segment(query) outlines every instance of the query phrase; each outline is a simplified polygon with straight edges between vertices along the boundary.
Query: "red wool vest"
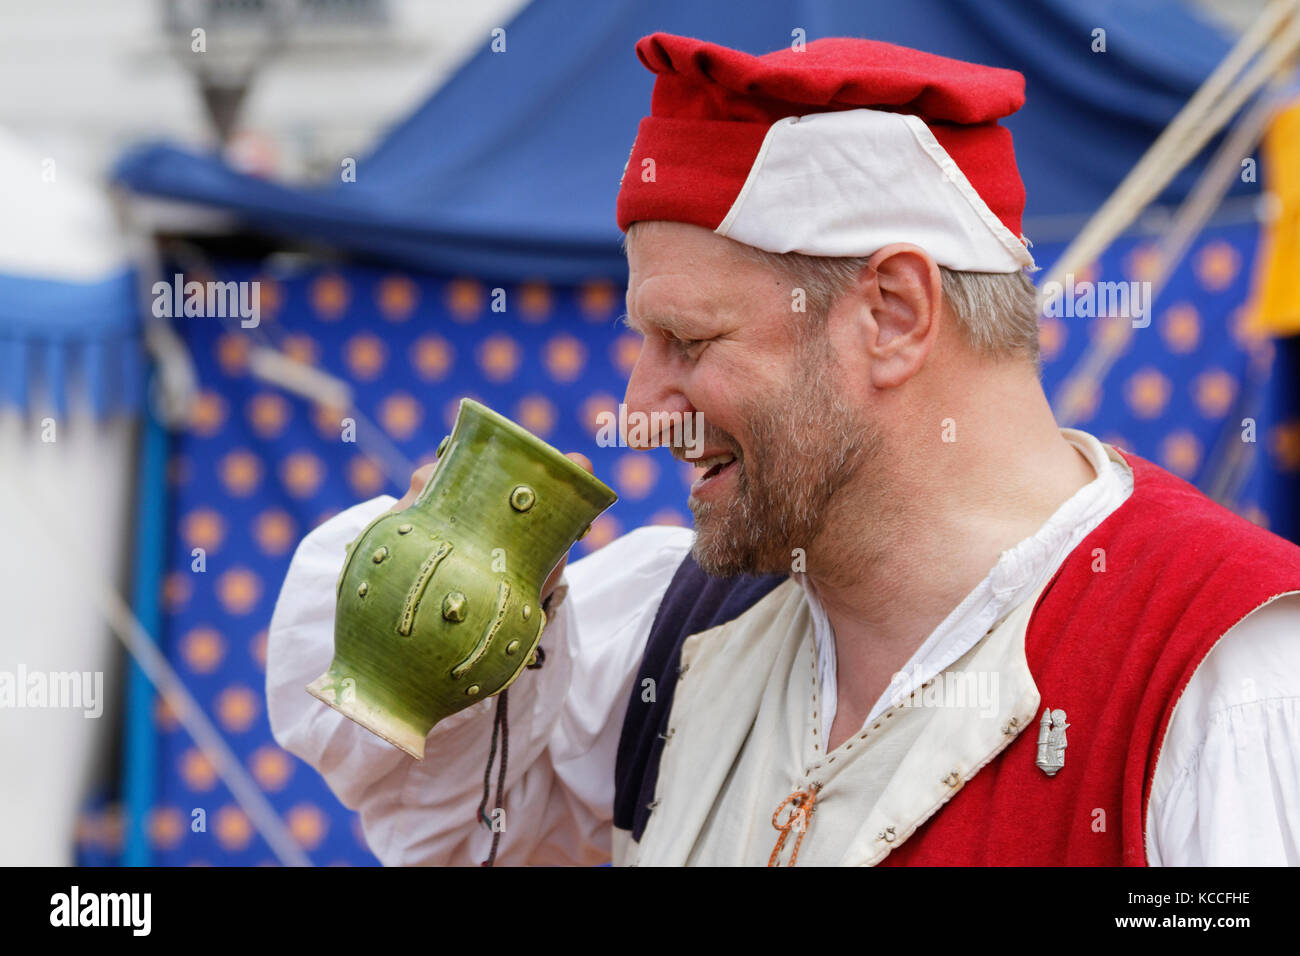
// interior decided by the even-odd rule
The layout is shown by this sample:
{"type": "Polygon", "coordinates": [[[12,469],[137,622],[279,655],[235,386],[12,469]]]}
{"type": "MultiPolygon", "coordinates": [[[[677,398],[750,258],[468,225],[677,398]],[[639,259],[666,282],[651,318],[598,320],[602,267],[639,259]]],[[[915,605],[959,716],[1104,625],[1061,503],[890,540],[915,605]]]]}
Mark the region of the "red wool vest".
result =
{"type": "Polygon", "coordinates": [[[1066,710],[1069,725],[1065,767],[1050,779],[1035,764],[1038,729],[1036,722],[952,796],[950,800],[879,865],[1146,865],[1145,820],[1155,765],[1174,706],[1196,668],[1228,629],[1276,595],[1300,590],[1300,548],[1228,512],[1179,479],[1140,457],[1123,453],[1134,472],[1134,493],[1072,552],[1041,595],[1028,625],[1026,659],[1045,706],[1066,710]]]}

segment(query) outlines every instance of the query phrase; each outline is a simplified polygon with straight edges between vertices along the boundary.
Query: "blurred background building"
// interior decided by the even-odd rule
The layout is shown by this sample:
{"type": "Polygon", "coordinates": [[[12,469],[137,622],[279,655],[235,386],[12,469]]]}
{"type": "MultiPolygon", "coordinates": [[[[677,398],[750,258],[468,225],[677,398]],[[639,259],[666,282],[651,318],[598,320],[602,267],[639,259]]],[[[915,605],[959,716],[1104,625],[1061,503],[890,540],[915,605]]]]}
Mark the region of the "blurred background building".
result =
{"type": "Polygon", "coordinates": [[[52,0],[0,9],[0,82],[16,93],[0,102],[0,125],[87,175],[103,174],[126,146],[146,139],[167,138],[196,145],[214,142],[213,113],[226,118],[238,106],[235,149],[248,166],[296,182],[320,177],[335,155],[354,155],[370,146],[380,133],[412,111],[479,46],[492,27],[504,26],[525,0],[309,0],[287,3],[271,0],[52,0]],[[194,26],[205,28],[210,42],[205,60],[190,56],[194,26]]]}

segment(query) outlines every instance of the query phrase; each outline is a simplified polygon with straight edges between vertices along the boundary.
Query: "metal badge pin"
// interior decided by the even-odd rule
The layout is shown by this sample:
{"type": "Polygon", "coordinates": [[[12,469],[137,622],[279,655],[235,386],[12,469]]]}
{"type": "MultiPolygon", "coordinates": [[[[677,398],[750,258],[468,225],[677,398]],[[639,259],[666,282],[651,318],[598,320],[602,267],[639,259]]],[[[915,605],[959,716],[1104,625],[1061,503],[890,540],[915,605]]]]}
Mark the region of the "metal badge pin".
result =
{"type": "Polygon", "coordinates": [[[1040,723],[1040,730],[1038,740],[1036,766],[1051,778],[1064,767],[1066,743],[1066,730],[1067,726],[1065,710],[1045,708],[1040,723]]]}

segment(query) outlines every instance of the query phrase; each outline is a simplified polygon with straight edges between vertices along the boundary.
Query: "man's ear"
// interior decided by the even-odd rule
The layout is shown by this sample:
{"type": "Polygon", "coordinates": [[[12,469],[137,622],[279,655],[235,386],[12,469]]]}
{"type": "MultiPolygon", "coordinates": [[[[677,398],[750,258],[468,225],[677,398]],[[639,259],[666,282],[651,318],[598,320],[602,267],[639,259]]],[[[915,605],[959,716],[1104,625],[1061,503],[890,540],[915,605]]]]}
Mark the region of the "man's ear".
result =
{"type": "Polygon", "coordinates": [[[859,291],[870,313],[864,316],[867,352],[872,385],[878,388],[890,388],[903,384],[922,368],[937,338],[941,322],[942,286],[939,267],[925,251],[915,245],[898,243],[884,247],[871,256],[859,275],[859,291]]]}

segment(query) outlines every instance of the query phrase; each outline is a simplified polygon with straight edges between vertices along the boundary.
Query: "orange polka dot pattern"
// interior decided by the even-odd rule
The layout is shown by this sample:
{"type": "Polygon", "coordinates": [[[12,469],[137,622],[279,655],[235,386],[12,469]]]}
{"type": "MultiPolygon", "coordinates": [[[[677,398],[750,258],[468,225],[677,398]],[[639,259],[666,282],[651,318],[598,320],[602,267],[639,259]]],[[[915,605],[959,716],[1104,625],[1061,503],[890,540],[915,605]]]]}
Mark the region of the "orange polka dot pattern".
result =
{"type": "MultiPolygon", "coordinates": [[[[1131,318],[1053,316],[1041,319],[1040,332],[1044,387],[1053,398],[1063,386],[1081,415],[1077,426],[1153,462],[1204,490],[1230,488],[1224,502],[1240,514],[1283,534],[1295,527],[1295,509],[1280,488],[1300,480],[1300,456],[1287,455],[1286,428],[1300,429],[1298,410],[1271,386],[1300,349],[1280,349],[1251,329],[1248,299],[1258,234],[1253,226],[1211,227],[1193,245],[1149,314],[1149,327],[1134,329],[1131,318]],[[1114,346],[1119,358],[1102,380],[1069,378],[1087,349],[1099,342],[1114,346]],[[1243,466],[1238,474],[1227,466],[1234,461],[1243,466]]],[[[1160,260],[1152,240],[1129,238],[1117,242],[1098,263],[1075,276],[1076,282],[1149,282],[1160,260]]],[[[1035,248],[1039,264],[1049,264],[1060,249],[1035,248]]]]}
{"type": "MultiPolygon", "coordinates": [[[[197,364],[201,389],[188,428],[174,440],[168,472],[173,520],[162,595],[165,652],[254,780],[264,789],[293,837],[317,863],[374,864],[356,822],[315,773],[278,746],[270,734],[265,702],[266,629],[297,541],[328,517],[366,498],[403,492],[409,476],[393,473],[364,433],[371,428],[412,462],[431,460],[461,397],[477,397],[559,447],[585,453],[624,499],[577,546],[582,555],[641,523],[690,524],[676,469],[656,456],[596,446],[595,410],[616,409],[640,341],[616,322],[623,309],[623,285],[599,280],[569,288],[536,281],[500,287],[470,278],[441,279],[358,267],[270,277],[231,263],[213,277],[225,281],[259,280],[274,293],[274,310],[264,310],[261,331],[198,319],[180,326],[197,364]],[[314,365],[350,383],[360,412],[315,405],[250,376],[253,349],[274,342],[294,361],[314,365]]],[[[166,701],[156,700],[152,709],[158,768],[154,806],[141,828],[155,864],[257,864],[275,859],[220,779],[213,761],[192,742],[166,701]]],[[[122,843],[122,825],[103,810],[87,816],[83,845],[122,843]]]]}

